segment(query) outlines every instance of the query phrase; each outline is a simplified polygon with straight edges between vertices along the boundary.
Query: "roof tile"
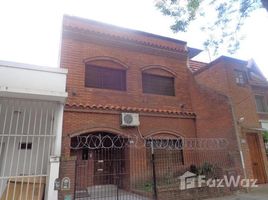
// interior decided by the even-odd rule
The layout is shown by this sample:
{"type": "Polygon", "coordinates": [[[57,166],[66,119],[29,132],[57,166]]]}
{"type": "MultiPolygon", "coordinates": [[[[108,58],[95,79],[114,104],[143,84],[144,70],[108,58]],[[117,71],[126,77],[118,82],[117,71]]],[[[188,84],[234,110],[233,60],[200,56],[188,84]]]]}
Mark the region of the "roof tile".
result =
{"type": "Polygon", "coordinates": [[[207,63],[197,61],[191,60],[190,60],[189,64],[189,68],[191,71],[193,73],[198,71],[202,68],[208,65],[207,64],[207,63]]]}
{"type": "Polygon", "coordinates": [[[88,109],[99,110],[97,109],[104,110],[115,110],[120,111],[145,112],[156,113],[175,114],[185,116],[189,116],[194,117],[197,115],[193,112],[185,112],[178,110],[173,110],[149,108],[145,108],[129,107],[122,106],[116,105],[112,105],[106,104],[108,105],[97,104],[99,105],[93,104],[94,105],[84,104],[86,105],[79,103],[80,104],[74,103],[66,103],[66,108],[83,109],[88,109]]]}

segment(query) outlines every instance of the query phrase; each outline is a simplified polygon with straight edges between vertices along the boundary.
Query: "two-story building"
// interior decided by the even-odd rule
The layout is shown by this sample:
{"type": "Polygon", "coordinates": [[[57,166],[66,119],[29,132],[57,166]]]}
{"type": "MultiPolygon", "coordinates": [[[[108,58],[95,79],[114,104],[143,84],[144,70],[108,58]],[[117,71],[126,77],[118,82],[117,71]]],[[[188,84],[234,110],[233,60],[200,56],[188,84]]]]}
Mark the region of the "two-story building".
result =
{"type": "Polygon", "coordinates": [[[262,133],[262,131],[267,130],[267,116],[268,118],[267,107],[268,83],[264,76],[254,62],[255,61],[245,61],[223,56],[208,64],[192,61],[191,62],[191,69],[194,75],[196,81],[200,84],[213,89],[229,97],[233,109],[235,121],[237,126],[237,130],[239,134],[239,146],[241,147],[243,154],[243,162],[245,167],[247,178],[257,178],[259,183],[267,183],[268,166],[265,148],[262,133]]]}
{"type": "MultiPolygon", "coordinates": [[[[214,90],[196,84],[192,74],[188,68],[189,60],[197,51],[187,47],[187,43],[182,41],[148,33],[118,27],[90,20],[65,15],[63,25],[61,59],[61,68],[68,68],[67,89],[69,95],[64,111],[62,159],[61,164],[61,177],[69,177],[71,181],[71,190],[62,191],[58,199],[62,199],[67,195],[72,195],[74,199],[85,198],[95,199],[114,198],[120,194],[120,199],[146,199],[158,196],[167,199],[177,199],[183,191],[178,192],[178,179],[185,171],[194,171],[201,166],[212,176],[218,176],[234,174],[244,176],[232,110],[227,97],[214,90]]],[[[187,196],[197,195],[202,196],[202,192],[198,193],[189,190],[187,196]]],[[[204,195],[213,195],[213,192],[204,192],[204,195]]]]}

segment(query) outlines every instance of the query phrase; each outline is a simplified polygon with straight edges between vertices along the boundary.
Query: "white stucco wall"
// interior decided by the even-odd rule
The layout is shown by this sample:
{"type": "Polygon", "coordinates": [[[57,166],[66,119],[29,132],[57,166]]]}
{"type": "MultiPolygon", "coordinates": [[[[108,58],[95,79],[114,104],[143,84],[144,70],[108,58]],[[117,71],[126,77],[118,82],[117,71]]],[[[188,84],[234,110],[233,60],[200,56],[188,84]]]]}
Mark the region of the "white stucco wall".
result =
{"type": "Polygon", "coordinates": [[[0,96],[29,98],[36,99],[58,100],[63,101],[67,97],[66,88],[66,77],[67,69],[42,67],[17,63],[0,61],[0,96]]]}
{"type": "Polygon", "coordinates": [[[16,179],[24,176],[33,175],[35,176],[46,175],[46,200],[57,200],[57,192],[53,188],[54,180],[58,177],[59,171],[59,160],[61,144],[63,108],[65,100],[67,96],[66,89],[66,82],[67,70],[65,69],[43,67],[17,63],[0,61],[0,148],[0,197],[6,187],[1,186],[1,184],[6,184],[7,180],[15,177],[16,179]],[[19,148],[19,144],[23,142],[33,143],[31,150],[23,150],[19,148]],[[56,159],[51,163],[50,161],[51,157],[56,159]]]}

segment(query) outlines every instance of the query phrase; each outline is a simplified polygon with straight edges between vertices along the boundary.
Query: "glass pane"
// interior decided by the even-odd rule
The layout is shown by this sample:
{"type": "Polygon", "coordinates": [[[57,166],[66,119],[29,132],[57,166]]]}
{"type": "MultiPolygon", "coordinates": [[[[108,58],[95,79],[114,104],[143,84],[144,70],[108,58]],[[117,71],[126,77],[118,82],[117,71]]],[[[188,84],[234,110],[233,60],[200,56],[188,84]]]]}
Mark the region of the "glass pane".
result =
{"type": "Polygon", "coordinates": [[[264,98],[263,96],[255,96],[256,103],[257,107],[257,111],[260,112],[266,112],[266,108],[264,98]]]}

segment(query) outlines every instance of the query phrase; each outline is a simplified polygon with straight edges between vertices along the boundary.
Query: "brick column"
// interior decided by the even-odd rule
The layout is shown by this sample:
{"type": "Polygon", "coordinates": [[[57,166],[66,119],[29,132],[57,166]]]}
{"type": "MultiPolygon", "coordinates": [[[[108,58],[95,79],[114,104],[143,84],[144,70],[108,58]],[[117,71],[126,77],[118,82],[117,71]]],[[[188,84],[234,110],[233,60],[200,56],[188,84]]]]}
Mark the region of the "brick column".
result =
{"type": "Polygon", "coordinates": [[[61,159],[60,168],[60,179],[61,181],[64,177],[68,177],[69,178],[71,183],[70,184],[70,190],[61,190],[59,191],[59,195],[58,199],[60,200],[64,200],[64,196],[67,195],[71,195],[73,199],[75,190],[75,184],[76,160],[76,156],[72,156],[74,157],[66,157],[61,159]]]}

